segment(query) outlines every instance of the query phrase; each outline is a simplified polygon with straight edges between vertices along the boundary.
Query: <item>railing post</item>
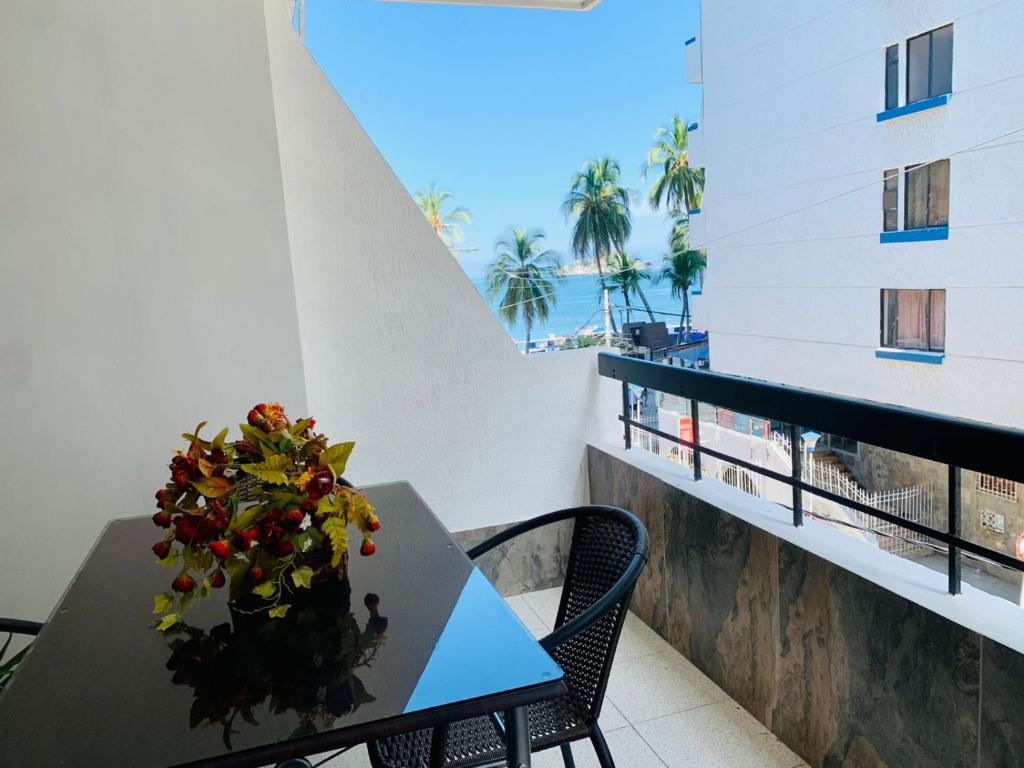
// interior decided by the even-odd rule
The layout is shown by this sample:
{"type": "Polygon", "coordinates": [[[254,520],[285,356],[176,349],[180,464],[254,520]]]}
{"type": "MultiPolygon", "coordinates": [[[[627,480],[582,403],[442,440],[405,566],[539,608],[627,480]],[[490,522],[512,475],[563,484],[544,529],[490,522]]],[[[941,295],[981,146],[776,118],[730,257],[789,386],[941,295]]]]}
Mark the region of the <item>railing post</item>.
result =
{"type": "Polygon", "coordinates": [[[802,490],[799,484],[802,480],[802,457],[800,427],[791,423],[790,428],[791,454],[791,476],[793,480],[792,490],[793,494],[793,525],[799,527],[803,525],[802,498],[802,490]]]}
{"type": "Polygon", "coordinates": [[[631,426],[629,422],[632,416],[630,407],[628,382],[622,382],[622,403],[624,423],[624,445],[627,450],[631,449],[631,426]]]}
{"type": "Polygon", "coordinates": [[[693,453],[693,465],[694,479],[697,481],[701,480],[702,475],[700,453],[699,402],[695,399],[690,399],[690,407],[692,427],[693,445],[692,449],[693,453]]]}
{"type": "MultiPolygon", "coordinates": [[[[961,473],[960,468],[949,464],[948,485],[948,533],[952,536],[961,536],[961,473]]],[[[948,547],[948,589],[950,594],[956,595],[961,593],[961,550],[951,543],[948,547]]]]}

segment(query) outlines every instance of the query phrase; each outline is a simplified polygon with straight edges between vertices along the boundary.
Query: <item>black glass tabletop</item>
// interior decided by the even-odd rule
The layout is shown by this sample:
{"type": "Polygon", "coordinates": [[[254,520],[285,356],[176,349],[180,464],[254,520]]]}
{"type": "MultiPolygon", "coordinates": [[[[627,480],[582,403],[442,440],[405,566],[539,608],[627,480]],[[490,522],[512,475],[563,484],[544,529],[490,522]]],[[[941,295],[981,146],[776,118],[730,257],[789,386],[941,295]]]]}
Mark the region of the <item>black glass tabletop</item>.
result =
{"type": "Polygon", "coordinates": [[[561,672],[409,485],[398,483],[367,488],[365,493],[385,521],[375,556],[353,558],[347,580],[315,586],[281,618],[270,619],[229,605],[226,590],[219,590],[188,612],[183,623],[162,634],[153,628],[153,594],[164,589],[168,573],[154,563],[149,548],[155,531],[148,516],[109,523],[0,700],[0,751],[4,765],[33,766],[254,766],[356,744],[372,738],[527,704],[562,694],[561,672]]]}

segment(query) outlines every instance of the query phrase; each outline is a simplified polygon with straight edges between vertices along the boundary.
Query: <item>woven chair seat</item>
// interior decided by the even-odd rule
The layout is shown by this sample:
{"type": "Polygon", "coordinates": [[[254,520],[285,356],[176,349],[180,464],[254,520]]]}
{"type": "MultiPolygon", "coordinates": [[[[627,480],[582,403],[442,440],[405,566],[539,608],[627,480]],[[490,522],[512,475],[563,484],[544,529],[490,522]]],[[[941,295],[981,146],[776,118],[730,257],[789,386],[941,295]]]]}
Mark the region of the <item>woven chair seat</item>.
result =
{"type": "MultiPolygon", "coordinates": [[[[456,722],[450,727],[446,742],[444,768],[466,768],[504,763],[506,755],[505,745],[492,719],[486,716],[456,722]]],[[[586,737],[589,726],[585,706],[575,701],[571,695],[529,706],[529,720],[531,739],[531,748],[534,752],[586,737]]],[[[390,737],[375,743],[370,751],[374,765],[390,768],[428,768],[431,749],[432,728],[390,737]]]]}

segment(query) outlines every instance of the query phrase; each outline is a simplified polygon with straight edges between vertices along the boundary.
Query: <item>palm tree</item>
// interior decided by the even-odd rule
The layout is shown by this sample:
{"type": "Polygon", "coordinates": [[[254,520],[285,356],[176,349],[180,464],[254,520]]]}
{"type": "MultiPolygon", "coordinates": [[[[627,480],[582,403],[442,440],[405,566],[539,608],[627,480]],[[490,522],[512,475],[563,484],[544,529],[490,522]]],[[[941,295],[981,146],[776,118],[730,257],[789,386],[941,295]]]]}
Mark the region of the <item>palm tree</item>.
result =
{"type": "Polygon", "coordinates": [[[649,316],[651,323],[655,322],[654,314],[642,289],[642,282],[651,278],[640,266],[639,262],[620,252],[610,263],[613,269],[608,278],[622,294],[624,298],[627,323],[631,322],[631,308],[630,294],[635,293],[641,300],[649,316]]]}
{"type": "MultiPolygon", "coordinates": [[[[601,260],[616,250],[622,251],[631,233],[630,194],[620,183],[621,173],[618,163],[609,157],[588,161],[579,172],[573,176],[569,193],[563,202],[562,209],[566,221],[574,220],[571,243],[572,251],[577,258],[583,258],[589,253],[593,255],[598,271],[602,291],[608,289],[601,260]]],[[[610,323],[617,333],[613,316],[610,323]]]]}
{"type": "Polygon", "coordinates": [[[521,315],[526,328],[526,351],[529,351],[532,329],[536,320],[547,320],[551,308],[557,305],[553,282],[563,279],[557,274],[560,264],[558,256],[554,251],[543,249],[544,233],[537,229],[530,230],[509,228],[496,244],[496,260],[491,264],[487,276],[489,298],[493,301],[501,294],[499,314],[511,325],[517,325],[521,315]]]}
{"type": "Polygon", "coordinates": [[[688,132],[686,124],[678,115],[673,115],[670,127],[657,128],[642,175],[646,179],[655,169],[659,173],[647,196],[652,208],[656,209],[664,205],[671,212],[686,212],[700,208],[705,178],[704,169],[690,166],[688,155],[688,132]]]}
{"type": "Polygon", "coordinates": [[[689,301],[689,292],[699,279],[701,274],[706,268],[706,257],[702,251],[690,249],[683,238],[678,237],[678,228],[673,233],[672,241],[673,251],[666,257],[664,266],[658,280],[669,280],[672,297],[682,299],[682,309],[680,319],[680,341],[690,318],[689,301]],[[682,246],[678,251],[676,245],[682,246]]]}
{"type": "Polygon", "coordinates": [[[426,218],[430,225],[447,247],[451,250],[454,245],[462,241],[464,235],[461,224],[472,224],[472,217],[469,211],[463,207],[457,207],[446,213],[444,211],[444,204],[454,196],[448,191],[439,189],[436,184],[432,184],[425,191],[416,193],[414,197],[416,203],[426,218]]]}

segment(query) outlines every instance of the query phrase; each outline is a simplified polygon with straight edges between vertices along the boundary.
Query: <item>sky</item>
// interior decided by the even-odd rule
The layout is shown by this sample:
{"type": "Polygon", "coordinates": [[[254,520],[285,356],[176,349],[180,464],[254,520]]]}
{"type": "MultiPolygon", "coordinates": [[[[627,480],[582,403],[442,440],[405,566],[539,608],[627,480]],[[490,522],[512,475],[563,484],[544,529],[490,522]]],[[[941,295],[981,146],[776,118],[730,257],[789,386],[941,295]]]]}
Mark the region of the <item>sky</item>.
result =
{"type": "Polygon", "coordinates": [[[508,226],[541,228],[548,234],[548,245],[569,261],[569,228],[559,210],[572,176],[586,160],[608,154],[620,161],[626,185],[637,192],[629,254],[650,262],[663,257],[669,228],[663,212],[651,212],[643,200],[649,184],[639,174],[656,128],[678,113],[692,123],[699,115],[700,89],[685,82],[684,42],[698,30],[697,0],[607,0],[589,13],[377,2],[373,0],[306,0],[306,46],[410,193],[436,183],[454,194],[454,204],[468,207],[474,218],[460,247],[479,249],[459,256],[468,275],[478,278],[494,258],[494,242],[508,226]]]}

